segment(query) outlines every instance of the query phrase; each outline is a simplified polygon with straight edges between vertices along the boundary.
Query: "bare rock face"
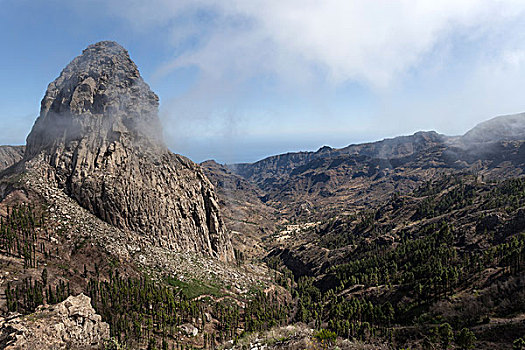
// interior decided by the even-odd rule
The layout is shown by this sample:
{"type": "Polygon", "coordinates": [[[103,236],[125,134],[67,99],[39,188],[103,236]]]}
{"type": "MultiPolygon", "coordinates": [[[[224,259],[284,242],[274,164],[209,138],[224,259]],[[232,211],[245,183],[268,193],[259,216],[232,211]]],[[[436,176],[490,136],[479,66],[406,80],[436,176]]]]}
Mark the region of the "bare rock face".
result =
{"type": "Polygon", "coordinates": [[[158,97],[142,79],[136,66],[130,58],[127,51],[116,43],[106,41],[89,46],[63,70],[59,77],[49,85],[41,104],[40,115],[27,139],[25,161],[43,161],[51,166],[54,171],[46,176],[81,205],[105,221],[119,228],[145,236],[155,245],[180,251],[190,251],[209,256],[214,256],[226,261],[233,260],[233,250],[229,236],[222,221],[213,187],[198,166],[188,159],[170,152],[164,145],[158,112],[158,97]]]}
{"type": "Polygon", "coordinates": [[[71,296],[61,303],[50,306],[40,306],[34,314],[4,318],[0,318],[0,348],[6,349],[103,349],[105,341],[109,339],[110,335],[109,325],[101,320],[101,316],[97,314],[91,305],[89,297],[82,294],[76,296],[71,296]]]}

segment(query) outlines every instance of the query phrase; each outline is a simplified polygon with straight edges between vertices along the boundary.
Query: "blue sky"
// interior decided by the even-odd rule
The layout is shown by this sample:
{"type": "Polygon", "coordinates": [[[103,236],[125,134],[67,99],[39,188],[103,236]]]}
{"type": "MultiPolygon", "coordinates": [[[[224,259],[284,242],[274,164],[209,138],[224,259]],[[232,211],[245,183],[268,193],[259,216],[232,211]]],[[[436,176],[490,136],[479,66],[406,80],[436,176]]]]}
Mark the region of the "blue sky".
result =
{"type": "Polygon", "coordinates": [[[0,39],[3,45],[0,60],[0,144],[22,144],[38,114],[40,101],[48,84],[58,76],[63,67],[88,45],[101,40],[115,40],[128,49],[144,78],[161,99],[160,116],[164,125],[166,142],[172,150],[196,161],[215,159],[220,162],[254,161],[269,155],[298,150],[315,150],[324,145],[336,147],[424,130],[434,130],[447,134],[461,134],[479,122],[495,116],[525,111],[525,100],[522,93],[525,76],[525,5],[524,1],[445,0],[437,1],[235,0],[153,0],[149,1],[119,0],[46,0],[0,0],[0,39]]]}

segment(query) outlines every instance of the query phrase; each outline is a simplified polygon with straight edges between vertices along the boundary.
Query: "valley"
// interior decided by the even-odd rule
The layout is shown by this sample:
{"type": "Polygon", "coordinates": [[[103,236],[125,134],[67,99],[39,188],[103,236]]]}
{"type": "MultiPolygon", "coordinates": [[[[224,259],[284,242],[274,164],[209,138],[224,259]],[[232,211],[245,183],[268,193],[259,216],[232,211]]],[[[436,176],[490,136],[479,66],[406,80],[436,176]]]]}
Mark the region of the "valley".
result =
{"type": "MultiPolygon", "coordinates": [[[[258,187],[260,201],[279,212],[277,230],[260,238],[266,249],[263,260],[286,276],[293,275],[298,289],[298,311],[295,320],[328,328],[343,338],[357,339],[383,346],[381,340],[393,347],[427,348],[440,347],[442,327],[451,326],[451,338],[472,332],[476,339],[475,348],[512,348],[512,344],[525,330],[519,320],[523,310],[522,296],[523,266],[523,204],[524,136],[519,134],[525,120],[524,114],[497,118],[477,126],[463,136],[450,137],[433,133],[423,133],[339,149],[324,147],[316,152],[291,153],[270,157],[255,163],[227,165],[231,172],[258,187]],[[498,125],[498,133],[492,133],[494,123],[498,125]]],[[[240,209],[226,209],[241,211],[244,206],[239,196],[221,202],[223,206],[240,205],[240,209]]],[[[221,195],[221,183],[215,183],[221,195]]]]}

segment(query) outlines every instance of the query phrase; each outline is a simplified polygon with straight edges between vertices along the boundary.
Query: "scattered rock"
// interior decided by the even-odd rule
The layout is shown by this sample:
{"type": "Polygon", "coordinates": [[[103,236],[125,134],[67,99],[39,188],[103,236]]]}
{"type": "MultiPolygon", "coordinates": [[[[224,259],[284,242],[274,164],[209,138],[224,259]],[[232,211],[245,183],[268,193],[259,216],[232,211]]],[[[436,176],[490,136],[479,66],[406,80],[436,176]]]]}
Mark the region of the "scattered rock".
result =
{"type": "Polygon", "coordinates": [[[198,332],[198,329],[194,326],[191,324],[187,323],[180,326],[181,329],[186,335],[194,337],[197,336],[198,332]]]}

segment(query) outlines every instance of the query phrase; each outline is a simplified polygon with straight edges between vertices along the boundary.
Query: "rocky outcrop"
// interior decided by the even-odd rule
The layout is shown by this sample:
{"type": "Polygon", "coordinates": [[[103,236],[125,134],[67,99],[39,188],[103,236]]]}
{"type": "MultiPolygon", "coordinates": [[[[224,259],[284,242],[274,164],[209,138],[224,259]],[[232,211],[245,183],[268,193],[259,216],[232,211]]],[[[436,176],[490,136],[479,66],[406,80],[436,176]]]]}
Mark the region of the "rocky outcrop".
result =
{"type": "Polygon", "coordinates": [[[25,148],[24,146],[0,146],[0,171],[4,170],[4,169],[9,167],[22,160],[24,154],[25,148]]]}
{"type": "Polygon", "coordinates": [[[93,309],[90,298],[81,293],[77,296],[71,296],[59,304],[48,306],[40,306],[35,313],[24,316],[14,316],[0,319],[0,348],[5,349],[97,349],[103,349],[105,341],[109,339],[110,335],[109,325],[101,321],[101,317],[93,309]]]}
{"type": "Polygon", "coordinates": [[[155,245],[178,251],[190,251],[228,261],[233,259],[233,248],[219,212],[219,208],[213,187],[201,170],[199,166],[188,159],[170,152],[164,144],[158,113],[158,97],[142,79],[138,70],[125,49],[116,43],[106,41],[89,46],[63,70],[59,77],[49,85],[41,104],[40,115],[27,139],[27,145],[24,160],[27,164],[26,169],[53,169],[44,171],[40,175],[63,190],[83,207],[110,224],[126,231],[146,237],[155,245]],[[42,161],[47,167],[34,166],[42,161]]]}

